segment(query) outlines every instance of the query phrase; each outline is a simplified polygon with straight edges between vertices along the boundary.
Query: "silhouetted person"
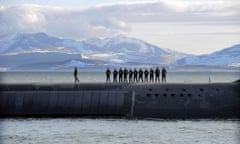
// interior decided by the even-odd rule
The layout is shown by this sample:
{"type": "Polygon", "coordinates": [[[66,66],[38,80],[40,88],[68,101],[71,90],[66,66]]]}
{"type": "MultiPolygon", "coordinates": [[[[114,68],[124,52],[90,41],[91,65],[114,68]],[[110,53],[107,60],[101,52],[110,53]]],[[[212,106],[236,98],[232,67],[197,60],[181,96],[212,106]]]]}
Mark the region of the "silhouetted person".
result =
{"type": "Polygon", "coordinates": [[[139,83],[141,79],[142,83],[143,81],[143,71],[140,67],[139,74],[139,83]]]}
{"type": "Polygon", "coordinates": [[[152,68],[150,70],[150,82],[153,82],[154,74],[154,72],[152,68]]]}
{"type": "Polygon", "coordinates": [[[166,83],[166,76],[167,72],[165,68],[163,66],[162,73],[162,83],[166,83]]]}
{"type": "Polygon", "coordinates": [[[123,71],[120,67],[119,72],[119,83],[123,82],[122,81],[123,73],[123,71]]]}
{"type": "Polygon", "coordinates": [[[125,68],[124,71],[124,82],[127,83],[128,70],[125,68]]]}
{"type": "Polygon", "coordinates": [[[138,72],[135,67],[134,72],[134,82],[138,82],[138,77],[137,79],[138,75],[138,72]]]}
{"type": "Polygon", "coordinates": [[[78,74],[78,70],[76,66],[74,69],[74,74],[75,84],[78,83],[79,83],[78,74]]]}
{"type": "Polygon", "coordinates": [[[155,71],[155,82],[160,82],[160,70],[158,66],[155,71]]]}
{"type": "Polygon", "coordinates": [[[106,82],[110,82],[109,83],[111,82],[110,78],[111,72],[109,68],[107,68],[106,73],[106,82]]]}
{"type": "Polygon", "coordinates": [[[129,73],[129,83],[133,82],[132,81],[133,72],[130,68],[129,73]]]}
{"type": "Polygon", "coordinates": [[[148,82],[148,77],[149,73],[147,69],[146,68],[144,72],[145,80],[144,78],[145,82],[148,82]]]}
{"type": "Polygon", "coordinates": [[[117,81],[118,71],[115,69],[114,68],[113,75],[113,82],[116,83],[117,83],[117,81]]]}

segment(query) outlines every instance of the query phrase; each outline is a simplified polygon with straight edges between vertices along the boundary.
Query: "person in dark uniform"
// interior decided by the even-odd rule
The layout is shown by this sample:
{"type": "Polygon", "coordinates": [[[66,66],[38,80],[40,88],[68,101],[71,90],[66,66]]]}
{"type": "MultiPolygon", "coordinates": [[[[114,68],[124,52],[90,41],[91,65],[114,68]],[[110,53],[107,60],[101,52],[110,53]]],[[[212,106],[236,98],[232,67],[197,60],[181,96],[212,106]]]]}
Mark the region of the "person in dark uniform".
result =
{"type": "Polygon", "coordinates": [[[107,68],[106,73],[106,82],[108,83],[109,82],[110,83],[111,82],[110,78],[111,72],[109,68],[107,68]]]}
{"type": "Polygon", "coordinates": [[[120,83],[124,82],[122,80],[123,75],[123,71],[121,67],[119,70],[119,83],[120,83]]]}
{"type": "Polygon", "coordinates": [[[78,74],[78,70],[76,66],[74,69],[74,74],[75,84],[79,83],[78,74]]]}
{"type": "Polygon", "coordinates": [[[126,67],[124,70],[124,82],[127,83],[127,81],[128,71],[126,67]]]}
{"type": "Polygon", "coordinates": [[[160,70],[158,66],[155,71],[155,82],[160,82],[160,70]]]}
{"type": "Polygon", "coordinates": [[[144,72],[145,79],[143,80],[148,83],[148,77],[149,73],[147,69],[147,67],[144,72]]]}
{"type": "Polygon", "coordinates": [[[154,72],[152,68],[150,70],[150,82],[153,82],[154,74],[154,72]]]}
{"type": "Polygon", "coordinates": [[[162,83],[166,83],[166,76],[167,72],[165,68],[163,66],[162,73],[162,83]]]}
{"type": "Polygon", "coordinates": [[[137,79],[138,75],[138,72],[135,67],[134,72],[134,82],[138,82],[138,77],[137,79]]]}
{"type": "Polygon", "coordinates": [[[139,74],[139,81],[140,83],[140,79],[143,84],[143,71],[140,67],[139,74]]]}
{"type": "Polygon", "coordinates": [[[117,81],[118,71],[115,69],[114,68],[113,75],[113,82],[116,83],[117,83],[117,81]]]}
{"type": "Polygon", "coordinates": [[[132,80],[133,72],[130,68],[129,73],[129,83],[132,83],[132,80]]]}

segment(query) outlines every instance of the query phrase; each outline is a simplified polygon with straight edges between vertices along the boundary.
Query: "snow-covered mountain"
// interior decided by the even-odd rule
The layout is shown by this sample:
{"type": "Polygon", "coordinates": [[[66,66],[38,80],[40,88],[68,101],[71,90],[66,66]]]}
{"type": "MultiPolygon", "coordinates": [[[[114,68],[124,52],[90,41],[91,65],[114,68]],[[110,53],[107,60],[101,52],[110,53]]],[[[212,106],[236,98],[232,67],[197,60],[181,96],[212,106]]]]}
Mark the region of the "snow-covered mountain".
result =
{"type": "Polygon", "coordinates": [[[240,44],[221,50],[208,55],[196,56],[191,56],[180,59],[173,63],[174,65],[181,66],[222,66],[239,67],[240,69],[240,44]]]}
{"type": "Polygon", "coordinates": [[[89,46],[83,42],[78,42],[73,40],[67,39],[61,39],[54,37],[48,36],[47,34],[43,33],[26,34],[22,33],[21,33],[16,34],[3,36],[0,37],[0,46],[1,44],[0,54],[4,55],[9,54],[7,55],[27,53],[38,52],[51,52],[72,53],[76,53],[82,51],[84,51],[84,48],[88,48],[89,46]]]}
{"type": "Polygon", "coordinates": [[[111,65],[132,64],[130,63],[139,64],[152,64],[165,65],[170,63],[176,60],[187,56],[186,54],[174,51],[167,49],[163,49],[156,46],[150,44],[141,40],[131,38],[121,35],[115,37],[102,39],[89,39],[80,41],[69,39],[63,39],[55,37],[50,36],[44,33],[35,33],[33,34],[20,34],[1,36],[0,39],[0,57],[1,63],[0,67],[4,67],[5,68],[9,66],[15,67],[19,67],[36,64],[58,62],[58,66],[71,66],[75,64],[82,66],[98,64],[99,65],[111,65]]]}
{"type": "Polygon", "coordinates": [[[57,38],[43,33],[25,34],[21,33],[19,34],[0,36],[0,71],[5,70],[32,70],[30,69],[39,70],[58,70],[70,68],[71,70],[73,66],[86,67],[91,67],[91,68],[111,66],[111,67],[120,66],[124,66],[149,65],[167,65],[175,69],[190,67],[222,67],[226,68],[231,67],[240,68],[240,45],[236,45],[230,48],[225,49],[212,53],[213,54],[199,56],[189,55],[168,49],[160,48],[138,39],[131,38],[121,35],[109,38],[101,39],[96,38],[78,41],[77,40],[57,38]]]}

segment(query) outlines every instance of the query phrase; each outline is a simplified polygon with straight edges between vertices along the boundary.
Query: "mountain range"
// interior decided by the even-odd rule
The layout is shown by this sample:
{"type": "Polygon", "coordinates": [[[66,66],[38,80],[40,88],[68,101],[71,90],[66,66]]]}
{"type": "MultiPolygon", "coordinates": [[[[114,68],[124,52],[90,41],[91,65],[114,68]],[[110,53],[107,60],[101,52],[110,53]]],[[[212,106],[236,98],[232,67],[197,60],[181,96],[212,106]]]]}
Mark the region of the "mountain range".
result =
{"type": "Polygon", "coordinates": [[[93,69],[109,67],[117,67],[121,66],[128,67],[139,66],[137,67],[148,66],[166,66],[175,68],[178,67],[190,67],[188,66],[197,67],[221,67],[235,69],[239,70],[240,66],[240,45],[236,45],[208,55],[196,56],[158,47],[141,40],[127,37],[122,35],[119,35],[114,37],[102,39],[97,38],[93,39],[81,40],[66,39],[50,36],[45,33],[35,33],[31,34],[17,33],[19,34],[5,35],[0,37],[0,70],[53,70],[64,70],[71,69],[75,66],[93,69]]]}
{"type": "Polygon", "coordinates": [[[237,45],[235,45],[229,48],[226,48],[222,50],[212,53],[208,55],[194,56],[189,56],[181,59],[174,62],[172,63],[178,66],[194,65],[195,66],[225,66],[240,67],[240,44],[237,45]]]}

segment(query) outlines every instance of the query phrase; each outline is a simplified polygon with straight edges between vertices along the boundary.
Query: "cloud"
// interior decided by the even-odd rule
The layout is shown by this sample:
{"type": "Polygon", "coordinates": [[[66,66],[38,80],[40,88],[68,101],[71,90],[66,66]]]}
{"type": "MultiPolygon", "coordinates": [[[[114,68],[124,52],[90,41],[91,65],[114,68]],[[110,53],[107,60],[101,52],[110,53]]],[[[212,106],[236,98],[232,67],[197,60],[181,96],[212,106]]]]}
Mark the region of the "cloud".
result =
{"type": "Polygon", "coordinates": [[[95,12],[86,14],[84,10],[80,9],[81,10],[72,10],[54,7],[50,7],[35,5],[18,5],[20,6],[6,7],[1,6],[0,11],[0,35],[11,33],[22,32],[32,33],[41,31],[42,32],[47,32],[51,34],[66,37],[74,37],[83,38],[96,36],[98,37],[111,35],[115,33],[120,30],[121,31],[125,31],[129,29],[127,23],[117,18],[109,16],[99,15],[95,12]]]}
{"type": "Polygon", "coordinates": [[[131,31],[130,23],[161,22],[212,22],[217,24],[227,22],[236,23],[240,23],[239,19],[240,15],[240,2],[234,1],[227,1],[193,2],[176,0],[172,1],[164,0],[158,1],[147,1],[141,2],[121,3],[96,6],[87,8],[71,9],[56,7],[33,5],[4,6],[0,6],[0,35],[11,33],[22,32],[32,33],[33,32],[46,32],[50,34],[65,37],[76,38],[105,37],[120,33],[121,32],[126,32],[131,31]]]}
{"type": "Polygon", "coordinates": [[[162,22],[169,21],[188,21],[213,20],[212,18],[219,20],[228,20],[232,18],[237,18],[240,14],[239,7],[240,9],[240,2],[234,1],[208,1],[210,2],[204,1],[205,2],[197,1],[193,2],[189,1],[171,0],[172,1],[166,0],[160,0],[158,1],[132,2],[126,3],[110,4],[112,5],[105,5],[86,10],[86,13],[92,13],[93,9],[98,13],[102,14],[102,13],[113,16],[116,16],[124,20],[132,22],[146,21],[164,21],[162,22]]]}
{"type": "Polygon", "coordinates": [[[39,11],[40,9],[39,10],[40,7],[21,6],[19,7],[15,6],[17,7],[10,7],[4,8],[6,7],[1,7],[0,12],[0,32],[1,34],[14,32],[18,31],[22,32],[27,31],[32,32],[42,30],[44,29],[45,22],[46,23],[44,15],[39,11]]]}

